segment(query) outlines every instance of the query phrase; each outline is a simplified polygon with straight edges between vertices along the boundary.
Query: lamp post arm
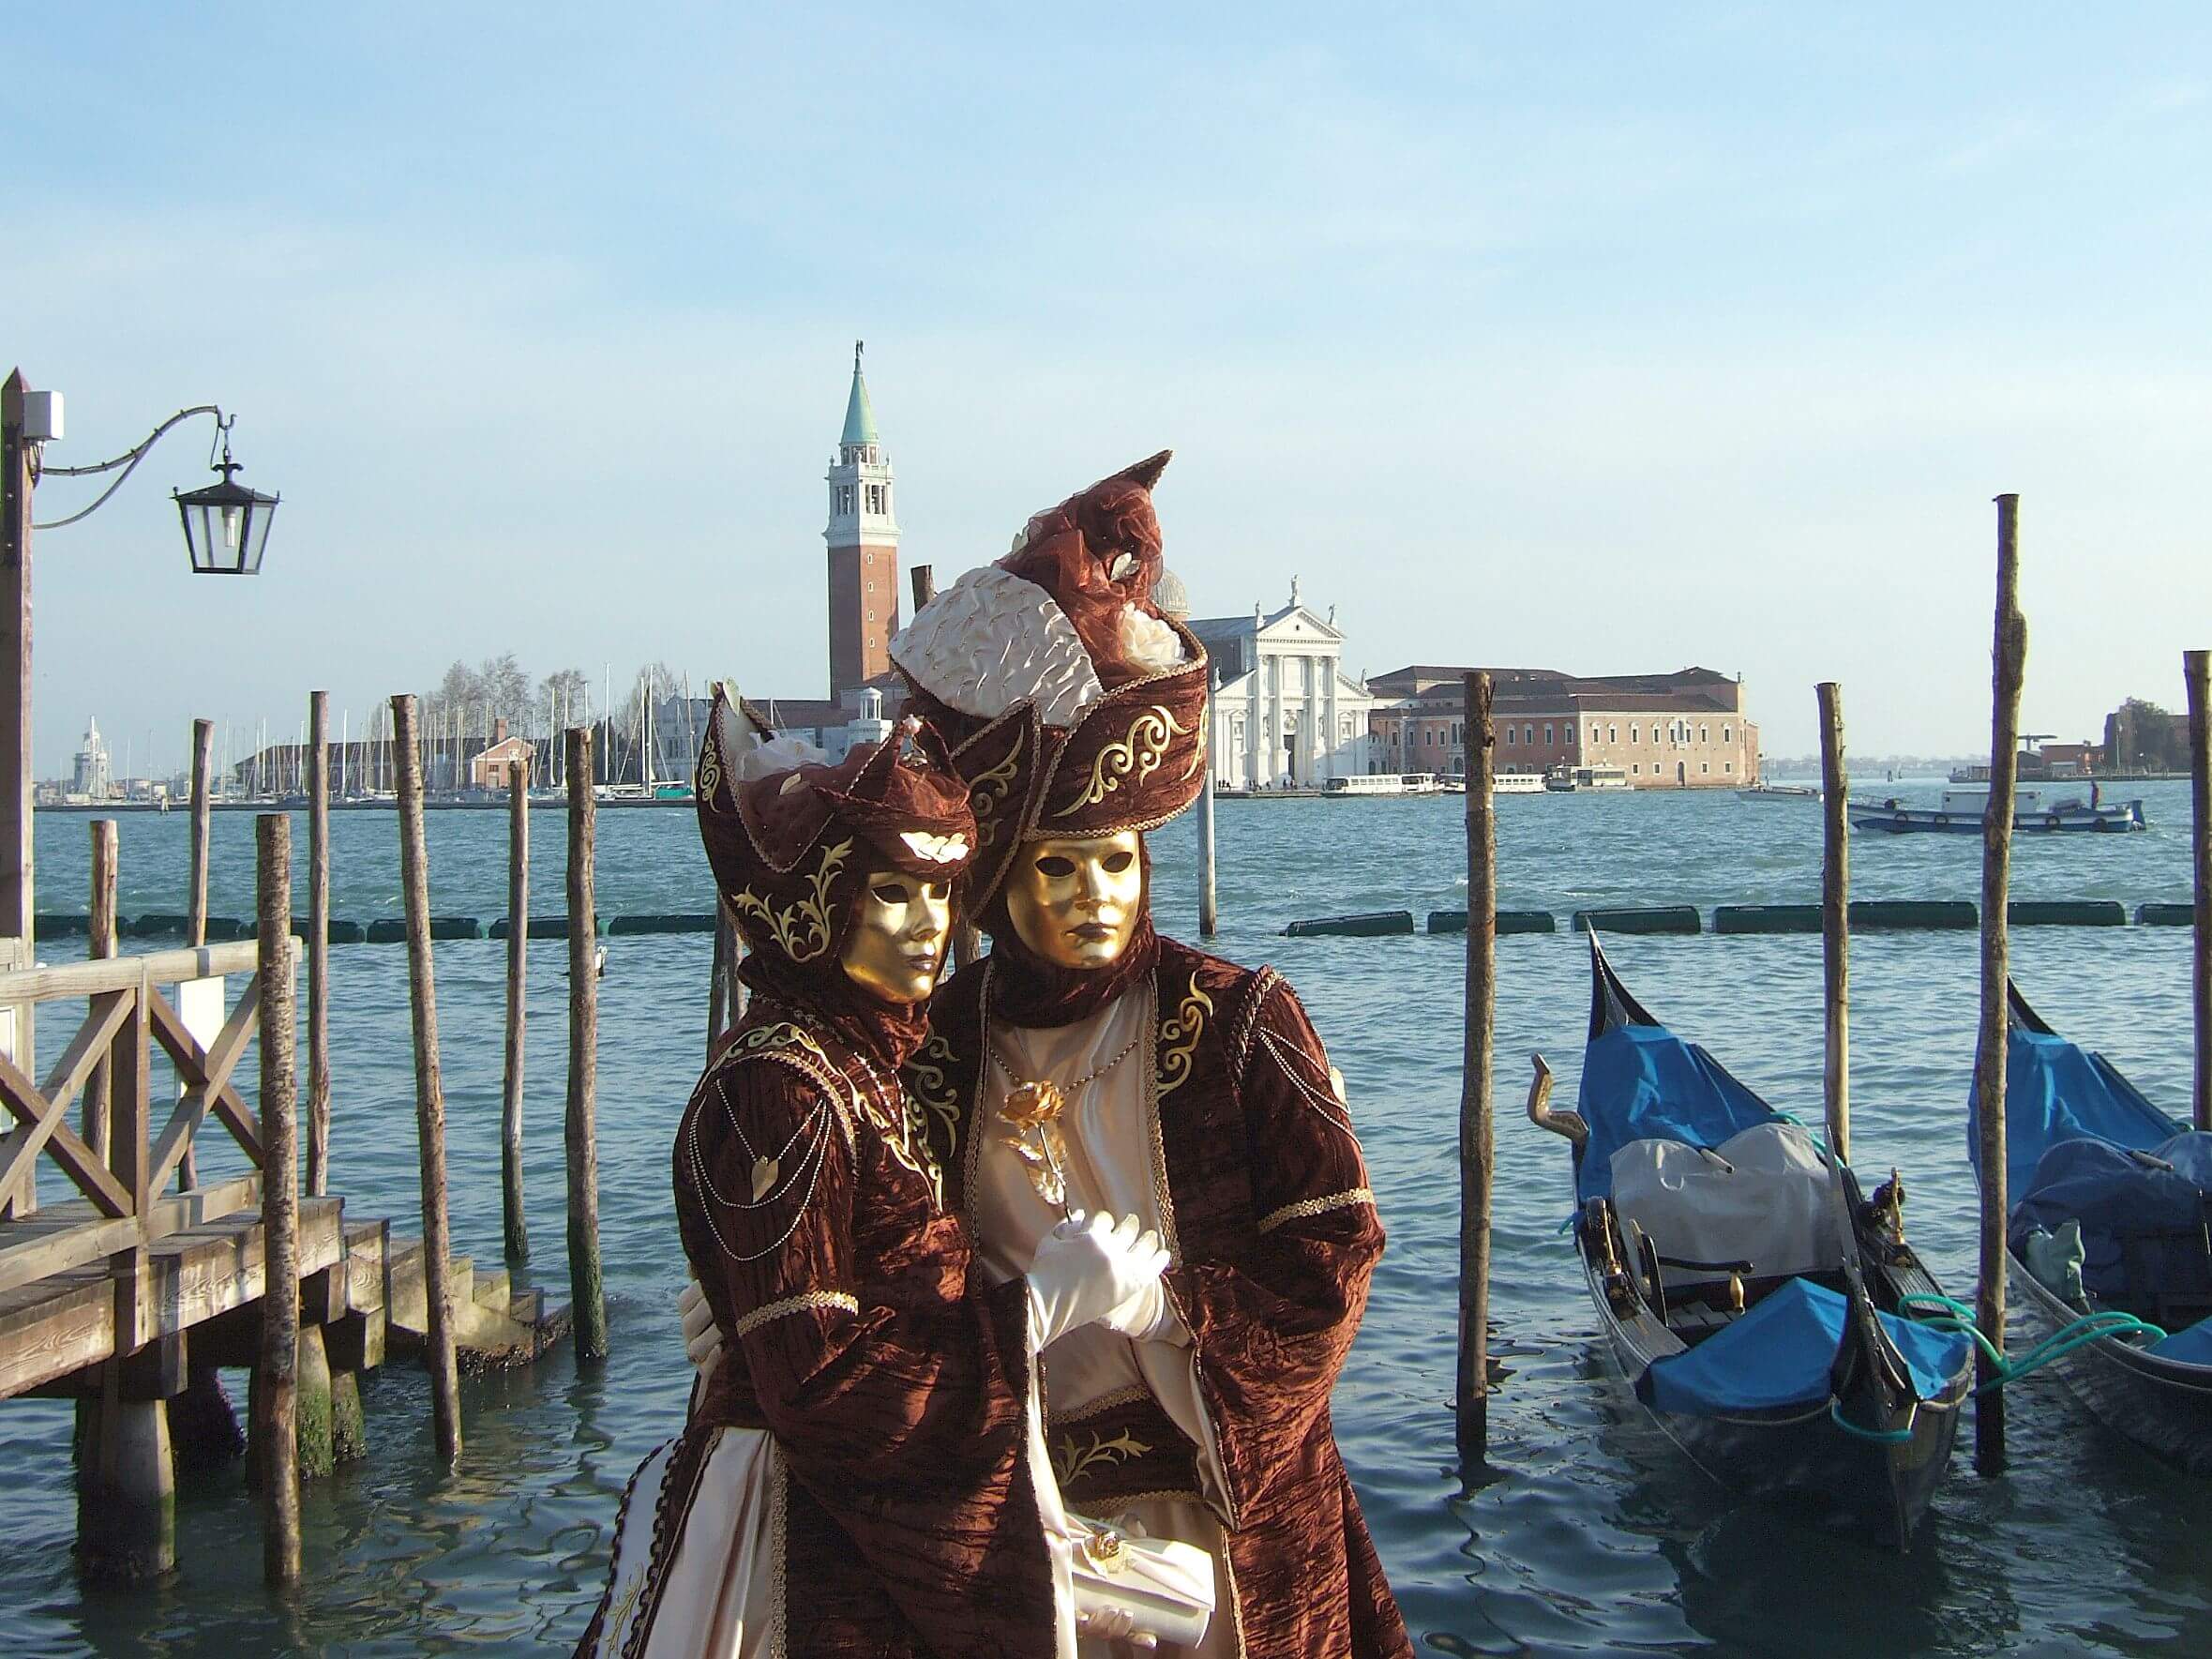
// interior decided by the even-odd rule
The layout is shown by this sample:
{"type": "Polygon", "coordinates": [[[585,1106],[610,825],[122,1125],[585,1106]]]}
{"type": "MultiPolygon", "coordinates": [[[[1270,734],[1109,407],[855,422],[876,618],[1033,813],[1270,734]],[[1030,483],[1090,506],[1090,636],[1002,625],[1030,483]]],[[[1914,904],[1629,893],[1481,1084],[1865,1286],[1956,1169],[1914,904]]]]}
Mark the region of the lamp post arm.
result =
{"type": "Polygon", "coordinates": [[[47,530],[67,526],[84,519],[106,503],[115,493],[159,438],[180,423],[198,415],[214,415],[220,431],[229,426],[218,405],[196,405],[177,412],[155,429],[144,441],[121,456],[95,464],[77,466],[44,466],[38,469],[38,475],[77,476],[97,475],[121,468],[121,474],[89,505],[65,518],[35,524],[33,529],[47,530]]]}

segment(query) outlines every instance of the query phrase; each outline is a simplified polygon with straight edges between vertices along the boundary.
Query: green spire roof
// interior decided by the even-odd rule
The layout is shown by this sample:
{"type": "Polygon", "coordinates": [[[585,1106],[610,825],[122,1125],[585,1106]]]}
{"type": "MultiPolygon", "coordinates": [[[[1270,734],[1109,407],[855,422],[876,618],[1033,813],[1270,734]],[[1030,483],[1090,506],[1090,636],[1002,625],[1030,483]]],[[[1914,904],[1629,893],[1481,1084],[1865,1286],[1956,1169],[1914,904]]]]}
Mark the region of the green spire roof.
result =
{"type": "Polygon", "coordinates": [[[861,368],[862,344],[856,340],[852,382],[840,442],[842,445],[850,446],[878,444],[879,438],[872,405],[861,368]]]}

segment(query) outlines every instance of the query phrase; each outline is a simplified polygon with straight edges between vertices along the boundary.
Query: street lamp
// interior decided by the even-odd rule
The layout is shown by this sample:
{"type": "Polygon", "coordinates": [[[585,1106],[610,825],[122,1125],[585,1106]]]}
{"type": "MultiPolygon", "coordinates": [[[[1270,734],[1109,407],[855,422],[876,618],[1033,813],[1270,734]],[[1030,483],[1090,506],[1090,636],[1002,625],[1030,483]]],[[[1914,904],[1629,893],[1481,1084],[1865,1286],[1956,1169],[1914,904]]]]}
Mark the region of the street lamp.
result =
{"type": "Polygon", "coordinates": [[[204,574],[257,575],[279,496],[263,494],[235,482],[232,475],[240,469],[231,457],[228,421],[217,415],[222,435],[222,460],[210,468],[224,474],[221,482],[189,492],[173,492],[181,517],[194,572],[204,574]]]}
{"type": "MultiPolygon", "coordinates": [[[[278,499],[236,484],[228,434],[233,420],[211,403],[179,410],[129,452],[98,464],[64,467],[42,465],[44,445],[63,437],[63,400],[59,393],[32,391],[18,370],[0,384],[0,967],[28,965],[33,948],[33,861],[31,788],[31,532],[80,522],[113,497],[160,437],[175,426],[201,414],[215,416],[222,460],[211,463],[223,481],[191,492],[174,492],[195,573],[249,575],[259,572],[278,499]],[[84,476],[113,472],[118,475],[88,506],[61,519],[34,525],[31,513],[32,490],[42,475],[84,476]]],[[[27,1065],[32,1043],[26,1016],[0,1009],[0,1049],[27,1065]]]]}

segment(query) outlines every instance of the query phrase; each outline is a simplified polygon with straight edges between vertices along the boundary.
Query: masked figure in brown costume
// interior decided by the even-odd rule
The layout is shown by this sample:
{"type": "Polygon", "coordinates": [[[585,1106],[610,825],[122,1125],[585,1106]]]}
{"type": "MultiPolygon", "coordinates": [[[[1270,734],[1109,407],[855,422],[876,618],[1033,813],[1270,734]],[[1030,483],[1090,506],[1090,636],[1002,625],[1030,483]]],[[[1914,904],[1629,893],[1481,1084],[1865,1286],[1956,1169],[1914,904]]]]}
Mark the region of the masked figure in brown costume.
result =
{"type": "Polygon", "coordinates": [[[1332,1438],[1329,1396],[1360,1320],[1384,1238],[1341,1088],[1296,997],[1271,970],[1255,973],[1153,933],[1143,835],[1190,806],[1202,785],[1209,678],[1203,646],[1151,603],[1162,546],[1149,491],[1168,458],[1163,453],[1031,519],[1006,559],[965,576],[921,611],[891,652],[915,692],[910,707],[941,734],[977,817],[980,852],[967,886],[993,949],[940,991],[928,1040],[906,1067],[945,1169],[947,1206],[973,1222],[980,1271],[996,1279],[1016,1274],[1055,1219],[1000,1126],[1004,1107],[1056,1093],[1073,1204],[1132,1214],[1160,1231],[1173,1255],[1160,1292],[1054,1343],[1043,1355],[1047,1438],[1068,1508],[1211,1550],[1218,1563],[1217,1611],[1197,1653],[1270,1659],[1411,1654],[1410,1645],[1332,1438]]]}
{"type": "Polygon", "coordinates": [[[1032,1359],[1037,1348],[1156,1289],[1166,1256],[1156,1241],[1100,1219],[1048,1230],[1018,1277],[973,1274],[968,1224],[947,1205],[932,1125],[897,1074],[919,1044],[949,928],[951,885],[971,861],[976,832],[962,782],[908,747],[913,723],[835,765],[806,763],[789,739],[762,744],[741,708],[718,693],[695,779],[701,829],[721,897],[747,939],[748,1011],[712,1058],[681,1121],[674,1152],[674,1201],[683,1244],[724,1350],[696,1388],[686,1428],[642,1465],[624,1499],[608,1589],[579,1651],[597,1655],[1032,1659],[1076,1652],[1068,1531],[1044,1451],[1032,1359]]]}

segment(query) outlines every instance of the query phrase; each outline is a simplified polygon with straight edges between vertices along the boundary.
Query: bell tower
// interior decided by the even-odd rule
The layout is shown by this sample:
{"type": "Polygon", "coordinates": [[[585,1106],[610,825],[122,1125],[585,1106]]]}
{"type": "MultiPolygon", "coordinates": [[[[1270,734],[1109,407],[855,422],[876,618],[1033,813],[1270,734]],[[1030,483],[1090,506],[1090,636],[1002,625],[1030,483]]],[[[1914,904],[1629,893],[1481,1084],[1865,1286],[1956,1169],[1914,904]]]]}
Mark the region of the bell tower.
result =
{"type": "Polygon", "coordinates": [[[831,507],[826,527],[830,671],[832,698],[891,669],[887,644],[898,626],[898,530],[895,516],[893,470],[880,443],[861,364],[862,342],[856,341],[850,392],[836,457],[827,475],[831,507]]]}

